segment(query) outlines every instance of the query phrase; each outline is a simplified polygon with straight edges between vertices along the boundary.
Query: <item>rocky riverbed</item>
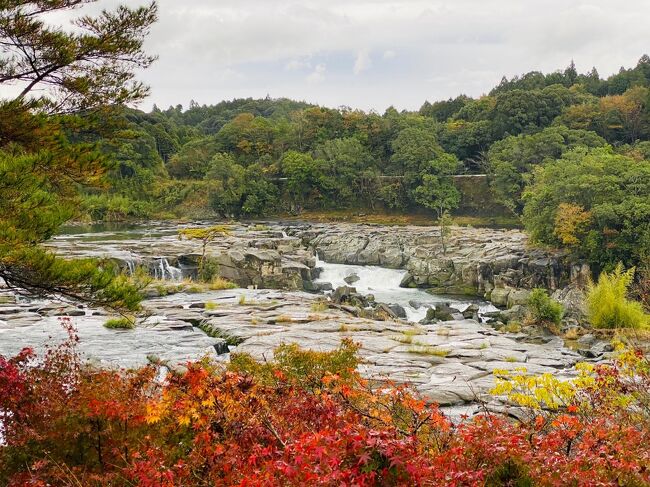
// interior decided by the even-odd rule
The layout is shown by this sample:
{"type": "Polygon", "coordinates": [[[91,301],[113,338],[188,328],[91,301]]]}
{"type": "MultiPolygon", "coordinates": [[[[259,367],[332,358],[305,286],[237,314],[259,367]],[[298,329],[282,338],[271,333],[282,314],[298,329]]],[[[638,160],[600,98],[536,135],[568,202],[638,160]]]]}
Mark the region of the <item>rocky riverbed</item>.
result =
{"type": "MultiPolygon", "coordinates": [[[[218,267],[221,275],[243,287],[315,291],[320,289],[313,281],[319,277],[315,254],[328,263],[377,266],[405,270],[401,286],[427,289],[436,294],[473,295],[483,297],[498,306],[511,307],[525,302],[531,289],[541,287],[548,289],[564,304],[570,315],[580,319],[584,313],[579,291],[589,278],[590,270],[585,263],[574,261],[562,252],[531,248],[522,231],[463,227],[453,227],[444,247],[437,227],[406,226],[398,227],[339,223],[335,224],[287,223],[268,222],[260,224],[232,224],[229,235],[218,238],[207,246],[207,254],[218,267]]],[[[125,231],[68,234],[54,238],[49,244],[63,255],[76,256],[108,257],[115,260],[125,269],[132,270],[137,266],[144,266],[156,277],[170,279],[194,276],[201,253],[200,242],[178,239],[178,225],[160,224],[138,227],[125,231]]]]}
{"type": "Polygon", "coordinates": [[[447,406],[471,403],[478,398],[485,398],[494,383],[492,371],[496,369],[511,370],[524,367],[531,373],[550,373],[567,377],[572,375],[571,367],[584,357],[564,347],[561,339],[549,336],[541,343],[528,343],[528,335],[501,332],[471,319],[457,319],[422,325],[399,319],[376,320],[357,316],[315,294],[293,291],[235,289],[194,294],[177,294],[145,300],[146,313],[134,330],[108,330],[102,326],[107,317],[105,312],[76,306],[15,299],[14,295],[5,291],[0,306],[0,354],[9,355],[18,352],[23,346],[35,345],[38,350],[65,338],[65,331],[56,322],[63,316],[69,316],[79,333],[79,349],[87,359],[101,366],[137,366],[153,361],[175,367],[182,366],[186,361],[208,356],[216,360],[226,360],[231,352],[246,352],[259,359],[272,359],[274,348],[283,343],[296,343],[305,348],[325,351],[337,348],[344,337],[360,343],[361,371],[366,377],[412,383],[426,398],[447,406]]]}
{"type": "MultiPolygon", "coordinates": [[[[589,342],[581,352],[566,347],[562,339],[540,330],[525,334],[488,319],[497,310],[485,298],[515,310],[530,288],[540,285],[568,296],[578,288],[587,271],[563,255],[528,249],[525,237],[518,231],[454,228],[444,251],[435,227],[379,227],[367,225],[283,224],[232,225],[230,234],[209,245],[207,255],[217,263],[221,275],[240,285],[239,289],[166,295],[152,288],[144,304],[145,312],[134,330],[111,330],[104,328],[107,312],[66,303],[21,298],[6,289],[0,295],[0,354],[10,355],[29,345],[41,348],[65,337],[65,331],[57,323],[61,317],[70,317],[80,333],[79,350],[90,360],[102,366],[135,367],[152,361],[177,367],[206,355],[216,360],[228,360],[230,352],[244,352],[268,360],[279,343],[295,343],[309,349],[332,350],[346,337],[360,344],[361,371],[366,377],[412,383],[426,398],[449,407],[475,408],[476,400],[486,398],[494,383],[493,371],[525,368],[530,373],[571,377],[576,361],[607,359],[609,349],[605,344],[589,342]],[[459,290],[471,291],[471,297],[457,295],[459,290]]],[[[200,243],[177,239],[178,226],[150,225],[125,230],[84,233],[78,231],[57,237],[50,244],[58,253],[72,257],[101,257],[115,260],[127,272],[141,266],[160,279],[171,281],[194,276],[200,252],[200,243]]],[[[500,408],[499,400],[490,398],[491,407],[500,408]]]]}

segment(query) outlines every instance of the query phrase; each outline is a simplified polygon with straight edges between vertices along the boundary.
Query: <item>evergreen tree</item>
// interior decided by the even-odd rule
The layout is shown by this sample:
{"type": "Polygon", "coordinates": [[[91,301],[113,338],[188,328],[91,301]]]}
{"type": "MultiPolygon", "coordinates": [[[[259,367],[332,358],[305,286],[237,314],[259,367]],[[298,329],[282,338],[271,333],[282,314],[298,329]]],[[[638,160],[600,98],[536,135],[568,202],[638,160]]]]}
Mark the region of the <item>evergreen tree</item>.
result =
{"type": "Polygon", "coordinates": [[[104,11],[97,17],[85,16],[75,20],[76,30],[51,27],[40,18],[42,13],[70,10],[89,2],[85,0],[58,0],[38,1],[13,0],[0,3],[0,83],[18,83],[23,89],[15,100],[0,102],[0,278],[8,285],[36,295],[57,295],[115,307],[137,309],[140,298],[137,287],[126,278],[116,273],[115,265],[90,259],[69,261],[56,256],[41,246],[67,221],[77,215],[79,204],[78,187],[103,187],[106,172],[112,165],[92,141],[91,133],[107,136],[114,125],[112,113],[104,107],[141,100],[147,92],[147,87],[133,80],[133,68],[147,66],[154,60],[141,50],[144,36],[156,18],[156,5],[135,9],[120,6],[113,12],[104,11]],[[30,96],[34,89],[40,86],[51,89],[38,99],[30,96]]]}

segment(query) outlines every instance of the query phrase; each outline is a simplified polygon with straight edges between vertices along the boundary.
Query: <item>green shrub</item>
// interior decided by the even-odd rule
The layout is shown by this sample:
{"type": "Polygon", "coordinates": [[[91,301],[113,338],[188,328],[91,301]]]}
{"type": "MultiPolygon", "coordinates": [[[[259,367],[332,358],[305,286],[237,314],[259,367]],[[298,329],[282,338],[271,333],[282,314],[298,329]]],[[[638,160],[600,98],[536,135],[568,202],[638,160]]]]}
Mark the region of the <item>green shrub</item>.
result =
{"type": "Polygon", "coordinates": [[[280,372],[283,377],[288,380],[308,388],[320,386],[322,377],[331,374],[335,374],[343,378],[349,378],[354,372],[359,363],[358,351],[360,346],[349,339],[344,339],[336,350],[325,352],[301,349],[297,344],[282,344],[274,350],[274,362],[261,363],[246,353],[233,353],[228,368],[236,372],[256,376],[262,383],[273,383],[277,381],[277,373],[280,372]]]}
{"type": "Polygon", "coordinates": [[[121,317],[119,318],[113,318],[108,320],[104,323],[104,327],[111,329],[131,329],[135,328],[135,320],[131,318],[127,317],[121,317]]]}
{"type": "Polygon", "coordinates": [[[550,297],[545,289],[539,288],[535,288],[531,293],[528,299],[528,305],[531,316],[537,322],[543,322],[559,324],[564,312],[562,305],[550,297]]]}
{"type": "Polygon", "coordinates": [[[203,282],[210,282],[214,280],[219,278],[219,270],[220,268],[219,263],[216,259],[206,256],[202,260],[200,275],[198,275],[198,279],[203,282]]]}
{"type": "Polygon", "coordinates": [[[154,208],[152,203],[144,201],[136,200],[121,195],[102,194],[98,195],[87,195],[82,198],[82,210],[94,221],[122,221],[132,219],[145,219],[151,217],[154,208]]]}
{"type": "Polygon", "coordinates": [[[628,290],[634,278],[634,268],[625,271],[620,262],[612,273],[602,272],[597,283],[590,282],[588,286],[587,302],[588,316],[589,320],[594,327],[601,328],[646,328],[650,322],[650,316],[644,312],[641,303],[627,299],[628,290]]]}
{"type": "Polygon", "coordinates": [[[208,287],[212,290],[222,290],[238,288],[236,284],[226,279],[217,276],[212,278],[210,282],[208,287]]]}

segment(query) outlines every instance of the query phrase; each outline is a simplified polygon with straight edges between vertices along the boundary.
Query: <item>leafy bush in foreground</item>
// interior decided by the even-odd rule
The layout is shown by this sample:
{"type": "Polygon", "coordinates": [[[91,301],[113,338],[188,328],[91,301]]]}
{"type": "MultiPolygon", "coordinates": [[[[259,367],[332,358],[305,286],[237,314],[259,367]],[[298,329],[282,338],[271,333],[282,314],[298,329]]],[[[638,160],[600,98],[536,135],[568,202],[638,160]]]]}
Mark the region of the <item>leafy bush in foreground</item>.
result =
{"type": "Polygon", "coordinates": [[[650,322],[650,316],[645,313],[641,304],[627,298],[628,292],[633,280],[635,269],[624,270],[623,265],[619,264],[612,273],[602,272],[597,283],[589,282],[587,300],[588,316],[592,325],[598,328],[645,328],[650,322]]]}
{"type": "Polygon", "coordinates": [[[5,443],[0,448],[0,485],[86,485],[99,486],[308,485],[450,485],[454,486],[513,485],[647,485],[650,481],[650,364],[640,353],[624,352],[615,364],[591,368],[588,378],[561,386],[549,378],[539,380],[517,379],[508,392],[526,387],[519,397],[532,394],[541,400],[527,404],[531,419],[518,422],[487,413],[454,425],[435,406],[425,403],[404,387],[386,383],[375,389],[354,371],[356,347],[349,341],[330,353],[308,352],[287,344],[276,352],[277,361],[260,364],[240,355],[228,371],[206,361],[188,364],[185,372],[170,375],[163,384],[158,381],[155,367],[119,372],[83,367],[74,350],[74,333],[70,342],[38,359],[29,348],[12,358],[0,357],[0,422],[5,443]],[[553,408],[541,409],[545,400],[557,392],[562,395],[553,408]]]}

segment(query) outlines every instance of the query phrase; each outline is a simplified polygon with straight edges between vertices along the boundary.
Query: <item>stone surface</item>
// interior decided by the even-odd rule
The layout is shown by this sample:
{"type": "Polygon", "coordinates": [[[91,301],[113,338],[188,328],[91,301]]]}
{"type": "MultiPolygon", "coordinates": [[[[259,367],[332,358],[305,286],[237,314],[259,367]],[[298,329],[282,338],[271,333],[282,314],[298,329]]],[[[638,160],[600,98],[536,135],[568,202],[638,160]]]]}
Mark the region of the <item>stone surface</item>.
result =
{"type": "MultiPolygon", "coordinates": [[[[243,287],[319,291],[312,281],[318,277],[314,252],[327,262],[360,265],[374,265],[407,270],[402,285],[431,288],[437,294],[468,294],[489,297],[495,305],[506,307],[524,303],[529,289],[539,287],[562,292],[556,296],[565,306],[570,317],[581,316],[581,305],[578,293],[589,277],[589,267],[581,262],[574,262],[567,254],[531,248],[524,233],[518,230],[459,227],[452,227],[444,253],[441,245],[439,227],[388,226],[340,223],[333,224],[292,222],[284,224],[272,222],[262,225],[233,224],[229,235],[208,244],[207,256],[219,265],[219,274],[243,287]],[[578,290],[564,292],[568,288],[578,290]]],[[[47,245],[71,257],[111,257],[125,269],[132,270],[141,264],[157,277],[174,278],[195,276],[200,250],[199,242],[178,239],[177,232],[182,226],[159,224],[153,228],[149,226],[137,227],[126,232],[107,232],[96,234],[95,240],[85,235],[68,235],[56,237],[47,245]]]]}
{"type": "MultiPolygon", "coordinates": [[[[439,230],[434,227],[390,227],[356,224],[273,223],[266,225],[234,224],[230,234],[208,245],[207,254],[222,275],[245,289],[157,297],[153,291],[145,302],[148,317],[133,330],[108,330],[103,327],[106,312],[57,303],[19,301],[6,292],[0,301],[0,354],[13,354],[26,345],[42,346],[63,337],[56,314],[72,316],[80,331],[80,348],[86,357],[104,366],[137,366],[154,358],[176,367],[205,355],[227,361],[230,352],[246,352],[259,359],[272,359],[274,348],[285,342],[316,350],[334,350],[345,337],[360,343],[361,372],[369,378],[387,378],[412,384],[427,398],[450,408],[486,397],[494,384],[493,371],[526,369],[529,373],[549,373],[570,378],[573,364],[585,357],[564,347],[562,340],[553,336],[502,332],[476,320],[479,309],[442,307],[440,296],[433,310],[421,305],[418,320],[428,311],[430,318],[421,324],[407,322],[390,298],[376,304],[369,294],[381,295],[380,289],[366,289],[360,294],[353,286],[338,287],[325,309],[314,301],[323,297],[303,291],[321,292],[332,289],[331,283],[314,281],[322,274],[314,254],[331,263],[381,266],[404,271],[398,278],[404,286],[432,288],[434,292],[490,296],[495,304],[511,308],[493,319],[513,322],[521,313],[529,290],[538,286],[556,290],[557,297],[571,307],[578,306],[578,293],[590,269],[570,261],[566,255],[529,248],[522,232],[511,230],[453,228],[445,253],[441,248],[439,230]]],[[[201,243],[177,239],[178,226],[160,224],[121,232],[59,236],[49,246],[69,257],[110,257],[131,273],[140,264],[156,277],[172,280],[195,276],[201,243]]],[[[583,348],[590,359],[601,360],[608,350],[596,340],[583,348]]]]}
{"type": "MultiPolygon", "coordinates": [[[[90,360],[104,366],[137,366],[152,360],[178,366],[206,355],[218,360],[227,359],[229,352],[248,353],[259,360],[271,360],[276,347],[284,343],[295,343],[305,348],[324,351],[336,349],[344,337],[360,343],[361,373],[370,378],[382,378],[411,383],[425,398],[445,406],[458,405],[486,398],[494,383],[492,371],[526,368],[529,373],[571,374],[571,366],[584,358],[554,342],[547,345],[522,342],[514,335],[499,332],[470,318],[420,325],[397,319],[376,320],[355,316],[344,309],[331,306],[316,312],[312,310],[315,301],[321,299],[316,295],[295,291],[237,289],[194,294],[178,294],[145,300],[144,304],[148,317],[140,321],[134,330],[108,330],[102,326],[106,317],[92,315],[93,310],[85,310],[85,316],[72,318],[79,331],[81,352],[90,360]]],[[[32,303],[0,304],[0,354],[11,355],[30,343],[40,349],[65,337],[56,317],[29,311],[38,308],[32,303]]]]}

